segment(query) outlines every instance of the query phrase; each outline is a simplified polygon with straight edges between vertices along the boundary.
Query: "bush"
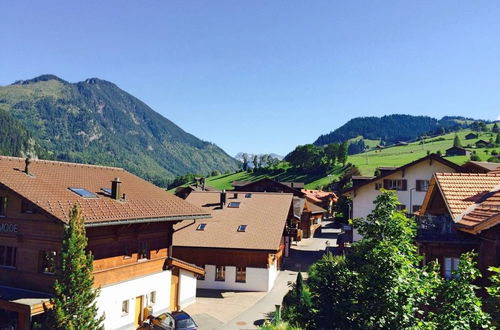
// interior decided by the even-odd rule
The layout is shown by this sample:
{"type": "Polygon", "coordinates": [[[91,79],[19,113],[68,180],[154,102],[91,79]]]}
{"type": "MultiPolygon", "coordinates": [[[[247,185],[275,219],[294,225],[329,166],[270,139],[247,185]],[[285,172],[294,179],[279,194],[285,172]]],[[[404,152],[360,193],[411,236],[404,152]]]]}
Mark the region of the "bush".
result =
{"type": "Polygon", "coordinates": [[[496,157],[491,157],[486,161],[496,163],[500,163],[500,158],[496,157]]]}
{"type": "Polygon", "coordinates": [[[471,155],[470,158],[471,161],[481,161],[481,159],[478,155],[474,153],[474,154],[471,155]]]}

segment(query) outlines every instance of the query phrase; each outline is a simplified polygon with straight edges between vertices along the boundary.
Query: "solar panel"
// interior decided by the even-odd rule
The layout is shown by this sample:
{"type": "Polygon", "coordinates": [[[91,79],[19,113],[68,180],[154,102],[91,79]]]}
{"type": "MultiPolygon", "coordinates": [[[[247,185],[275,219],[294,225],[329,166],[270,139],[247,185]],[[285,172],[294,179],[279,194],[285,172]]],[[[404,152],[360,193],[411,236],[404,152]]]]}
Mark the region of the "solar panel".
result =
{"type": "Polygon", "coordinates": [[[237,231],[240,232],[245,232],[246,230],[247,225],[239,225],[237,231]]]}
{"type": "Polygon", "coordinates": [[[229,208],[239,208],[240,204],[240,202],[230,202],[228,205],[229,208]]]}
{"type": "Polygon", "coordinates": [[[94,198],[98,197],[93,193],[83,188],[69,187],[68,189],[82,197],[87,198],[94,198]]]}

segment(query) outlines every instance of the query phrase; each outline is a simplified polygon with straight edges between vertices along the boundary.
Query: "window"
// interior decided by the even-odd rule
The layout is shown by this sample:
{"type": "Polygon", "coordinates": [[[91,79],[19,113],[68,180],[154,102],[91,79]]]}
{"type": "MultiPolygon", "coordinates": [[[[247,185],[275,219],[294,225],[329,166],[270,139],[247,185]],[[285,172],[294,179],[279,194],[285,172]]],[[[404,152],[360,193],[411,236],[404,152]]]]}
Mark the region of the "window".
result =
{"type": "Polygon", "coordinates": [[[453,271],[455,271],[458,269],[459,263],[459,258],[449,257],[445,257],[444,260],[444,274],[446,279],[450,279],[454,276],[453,271]]]}
{"type": "Polygon", "coordinates": [[[382,183],[375,183],[375,190],[380,190],[382,187],[382,183]]]}
{"type": "Polygon", "coordinates": [[[21,206],[21,212],[24,213],[28,214],[32,214],[36,213],[36,206],[28,202],[23,200],[21,206]]]}
{"type": "Polygon", "coordinates": [[[225,266],[216,266],[215,273],[215,281],[225,281],[225,266]]]}
{"type": "Polygon", "coordinates": [[[245,198],[252,198],[252,194],[250,193],[246,193],[245,196],[245,198]]]}
{"type": "Polygon", "coordinates": [[[7,197],[0,197],[0,217],[4,217],[6,216],[7,204],[7,197]]]}
{"type": "Polygon", "coordinates": [[[111,195],[112,191],[112,189],[110,188],[101,188],[102,191],[108,195],[111,195]]]}
{"type": "Polygon", "coordinates": [[[150,251],[148,242],[144,242],[144,241],[139,243],[138,256],[138,258],[139,260],[144,259],[149,259],[150,257],[150,251]]]}
{"type": "Polygon", "coordinates": [[[54,274],[55,272],[56,258],[57,252],[55,251],[42,251],[41,254],[41,272],[43,273],[54,274]]]}
{"type": "Polygon", "coordinates": [[[122,301],[122,316],[128,315],[129,311],[129,300],[126,300],[122,301]]]}
{"type": "Polygon", "coordinates": [[[393,190],[406,191],[407,189],[407,180],[402,180],[396,179],[398,180],[388,179],[384,179],[384,188],[389,190],[393,190]]]}
{"type": "Polygon", "coordinates": [[[16,247],[4,246],[0,246],[0,266],[16,268],[16,259],[17,249],[16,247]]]}
{"type": "MultiPolygon", "coordinates": [[[[200,280],[205,280],[205,274],[201,275],[198,275],[197,279],[200,280]]],[[[206,270],[205,267],[205,265],[199,267],[204,268],[202,269],[206,270]]]]}
{"type": "Polygon", "coordinates": [[[152,291],[149,296],[150,304],[153,305],[156,303],[156,291],[152,291]]]}
{"type": "Polygon", "coordinates": [[[245,283],[246,281],[246,267],[236,267],[236,277],[235,281],[241,283],[245,283]]]}
{"type": "Polygon", "coordinates": [[[429,180],[416,180],[416,191],[427,191],[429,187],[429,180]]]}
{"type": "Polygon", "coordinates": [[[414,213],[420,210],[421,206],[422,205],[413,205],[412,209],[413,213],[414,213]]]}
{"type": "Polygon", "coordinates": [[[82,197],[87,198],[97,198],[96,194],[93,193],[83,188],[71,187],[68,188],[68,189],[82,197]]]}
{"type": "Polygon", "coordinates": [[[238,232],[245,232],[246,230],[247,225],[239,225],[237,229],[238,232]]]}
{"type": "Polygon", "coordinates": [[[228,205],[229,208],[239,208],[240,204],[240,202],[230,202],[228,205]]]}
{"type": "Polygon", "coordinates": [[[206,223],[203,223],[199,224],[196,230],[200,231],[204,231],[205,227],[206,227],[206,223]]]}
{"type": "Polygon", "coordinates": [[[398,205],[396,208],[396,210],[401,211],[405,210],[406,209],[406,205],[402,204],[398,205]]]}

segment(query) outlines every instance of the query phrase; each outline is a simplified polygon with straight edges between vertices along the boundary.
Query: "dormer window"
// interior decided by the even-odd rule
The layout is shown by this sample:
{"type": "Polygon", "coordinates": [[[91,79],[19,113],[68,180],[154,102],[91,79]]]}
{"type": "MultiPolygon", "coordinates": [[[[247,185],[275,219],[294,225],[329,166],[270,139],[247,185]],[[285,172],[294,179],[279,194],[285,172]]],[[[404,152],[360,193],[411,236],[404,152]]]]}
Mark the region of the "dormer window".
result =
{"type": "Polygon", "coordinates": [[[247,227],[247,225],[239,225],[237,229],[238,232],[245,232],[247,227]]]}
{"type": "Polygon", "coordinates": [[[245,196],[245,198],[252,198],[252,194],[250,193],[246,193],[245,196]]]}
{"type": "Polygon", "coordinates": [[[240,202],[231,202],[228,204],[228,208],[239,208],[240,206],[240,202]]]}
{"type": "Polygon", "coordinates": [[[199,224],[196,230],[200,231],[204,231],[205,227],[206,227],[206,223],[203,223],[199,224]]]}
{"type": "Polygon", "coordinates": [[[97,198],[96,194],[93,193],[83,188],[71,187],[68,188],[68,189],[75,193],[84,198],[97,198]]]}

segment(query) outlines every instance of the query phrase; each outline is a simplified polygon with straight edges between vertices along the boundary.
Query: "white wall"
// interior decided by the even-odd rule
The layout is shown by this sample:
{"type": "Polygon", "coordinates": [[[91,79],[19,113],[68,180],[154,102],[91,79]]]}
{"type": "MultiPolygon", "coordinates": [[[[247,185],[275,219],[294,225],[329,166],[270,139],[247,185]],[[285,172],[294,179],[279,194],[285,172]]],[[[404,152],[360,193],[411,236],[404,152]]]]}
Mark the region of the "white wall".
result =
{"type": "Polygon", "coordinates": [[[179,281],[180,279],[179,288],[179,300],[180,308],[182,309],[195,302],[196,300],[196,295],[197,281],[196,276],[194,273],[184,270],[180,270],[180,274],[179,281]]]}
{"type": "MultiPolygon", "coordinates": [[[[431,180],[434,173],[451,172],[455,172],[455,170],[439,162],[432,160],[432,165],[429,160],[424,160],[406,169],[404,174],[400,171],[363,186],[350,193],[353,200],[353,208],[352,212],[353,218],[364,218],[373,211],[374,207],[373,203],[376,197],[380,194],[380,190],[375,190],[375,183],[383,184],[383,179],[403,179],[407,180],[407,191],[397,191],[397,193],[400,203],[406,205],[408,213],[412,213],[412,207],[415,205],[422,205],[426,192],[422,192],[416,191],[416,180],[431,180]],[[412,201],[410,206],[410,192],[412,201]]],[[[353,240],[356,241],[362,237],[354,229],[353,236],[353,240]]]]}
{"type": "Polygon", "coordinates": [[[197,280],[198,288],[209,289],[244,291],[256,291],[267,292],[271,290],[273,286],[278,273],[276,266],[276,262],[269,268],[262,268],[246,267],[246,282],[242,283],[236,282],[236,266],[225,266],[225,281],[215,281],[215,265],[205,265],[205,280],[197,280]]]}
{"type": "Polygon", "coordinates": [[[99,309],[99,313],[105,313],[105,321],[104,323],[105,329],[132,329],[134,323],[135,307],[135,298],[139,296],[143,296],[143,304],[142,308],[149,306],[150,292],[156,291],[156,303],[152,305],[154,314],[158,314],[168,310],[170,303],[170,295],[171,271],[163,271],[158,273],[107,286],[101,288],[100,296],[97,299],[97,305],[99,309]],[[129,311],[127,315],[122,315],[122,302],[129,299],[129,311]]]}

